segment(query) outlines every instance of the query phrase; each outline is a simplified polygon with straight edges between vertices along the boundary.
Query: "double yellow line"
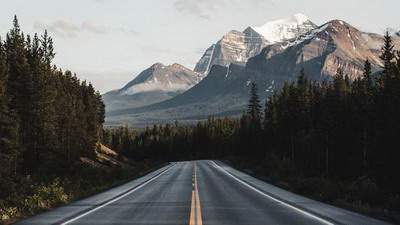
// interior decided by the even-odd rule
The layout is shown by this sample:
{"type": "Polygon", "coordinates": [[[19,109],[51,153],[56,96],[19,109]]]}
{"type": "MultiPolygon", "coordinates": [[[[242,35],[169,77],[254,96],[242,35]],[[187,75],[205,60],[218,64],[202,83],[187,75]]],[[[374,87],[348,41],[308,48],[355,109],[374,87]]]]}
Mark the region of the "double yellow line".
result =
{"type": "Polygon", "coordinates": [[[191,205],[190,220],[189,225],[202,225],[201,207],[200,204],[198,189],[197,180],[196,164],[195,161],[193,166],[192,185],[192,194],[191,205]]]}

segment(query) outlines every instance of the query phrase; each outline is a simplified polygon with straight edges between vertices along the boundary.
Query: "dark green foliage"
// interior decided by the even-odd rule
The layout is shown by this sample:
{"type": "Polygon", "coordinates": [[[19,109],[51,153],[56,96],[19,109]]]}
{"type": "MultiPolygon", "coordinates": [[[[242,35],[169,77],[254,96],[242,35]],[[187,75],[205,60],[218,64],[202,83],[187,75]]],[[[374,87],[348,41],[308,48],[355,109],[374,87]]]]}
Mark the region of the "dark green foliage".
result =
{"type": "Polygon", "coordinates": [[[383,72],[384,76],[394,75],[392,74],[393,66],[393,61],[395,57],[394,47],[392,37],[391,37],[389,32],[388,31],[385,33],[384,40],[384,44],[382,48],[381,55],[380,57],[384,64],[384,70],[383,72]]]}
{"type": "Polygon", "coordinates": [[[40,37],[36,34],[32,36],[23,34],[15,16],[13,27],[7,35],[5,41],[0,40],[0,178],[0,205],[14,204],[13,198],[18,191],[18,186],[23,186],[24,179],[31,176],[40,181],[51,177],[66,176],[77,170],[74,166],[80,164],[80,157],[94,158],[97,144],[104,119],[104,106],[99,93],[95,91],[92,85],[82,82],[69,72],[63,72],[51,63],[55,55],[52,40],[46,32],[40,37]]]}
{"type": "Polygon", "coordinates": [[[0,199],[7,197],[8,193],[12,192],[15,188],[16,168],[17,168],[18,158],[19,154],[18,149],[19,148],[17,136],[17,126],[14,115],[12,115],[8,107],[9,98],[6,94],[7,68],[5,49],[4,50],[3,45],[0,38],[0,147],[0,175],[1,179],[0,186],[0,190],[2,190],[0,194],[0,199]]]}
{"type": "Polygon", "coordinates": [[[260,120],[261,116],[261,107],[259,97],[257,91],[258,93],[258,90],[255,82],[252,82],[251,85],[250,93],[250,97],[248,107],[247,113],[251,118],[253,120],[260,120]]]}

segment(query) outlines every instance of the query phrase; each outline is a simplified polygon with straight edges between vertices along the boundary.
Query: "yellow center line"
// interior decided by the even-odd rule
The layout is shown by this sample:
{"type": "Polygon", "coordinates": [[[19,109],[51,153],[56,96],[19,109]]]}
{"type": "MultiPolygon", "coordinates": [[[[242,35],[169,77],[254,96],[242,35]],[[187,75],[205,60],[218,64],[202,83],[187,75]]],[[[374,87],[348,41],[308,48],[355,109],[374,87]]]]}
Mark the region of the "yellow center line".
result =
{"type": "Polygon", "coordinates": [[[200,200],[198,190],[197,179],[196,164],[195,162],[193,167],[192,184],[192,190],[191,209],[190,216],[189,225],[202,225],[202,218],[201,213],[200,200]]]}

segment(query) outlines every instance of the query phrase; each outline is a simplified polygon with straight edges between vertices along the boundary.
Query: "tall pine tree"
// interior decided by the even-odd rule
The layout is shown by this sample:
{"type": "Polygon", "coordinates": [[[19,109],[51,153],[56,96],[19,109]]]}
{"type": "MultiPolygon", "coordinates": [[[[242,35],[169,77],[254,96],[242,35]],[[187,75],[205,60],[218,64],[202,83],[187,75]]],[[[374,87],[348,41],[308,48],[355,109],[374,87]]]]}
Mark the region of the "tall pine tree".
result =
{"type": "Polygon", "coordinates": [[[389,32],[390,31],[387,31],[384,36],[384,44],[382,48],[380,57],[383,62],[384,66],[383,67],[383,73],[384,79],[388,79],[392,74],[393,76],[393,61],[395,57],[394,47],[393,42],[393,40],[389,32]]]}
{"type": "Polygon", "coordinates": [[[15,117],[8,109],[8,97],[6,94],[6,84],[8,75],[8,71],[6,61],[6,57],[5,50],[3,47],[3,43],[0,37],[0,178],[1,176],[0,187],[1,192],[0,195],[0,199],[8,197],[13,190],[14,192],[15,186],[14,179],[16,178],[17,172],[19,150],[18,146],[17,125],[15,121],[15,117]]]}
{"type": "Polygon", "coordinates": [[[249,100],[247,114],[252,118],[250,119],[255,120],[259,121],[261,118],[261,107],[259,98],[258,94],[258,90],[255,82],[252,82],[251,85],[250,94],[250,98],[249,100]]]}
{"type": "MultiPolygon", "coordinates": [[[[32,98],[33,88],[32,77],[27,58],[27,50],[25,46],[25,40],[24,35],[20,29],[17,17],[15,15],[13,23],[13,27],[7,35],[5,46],[8,69],[8,75],[6,91],[9,98],[9,109],[12,113],[16,113],[19,131],[19,136],[21,144],[22,157],[27,157],[29,154],[29,147],[32,141],[30,137],[32,131],[31,126],[33,118],[32,113],[32,98]]],[[[28,168],[24,166],[25,172],[30,172],[28,168]]]]}

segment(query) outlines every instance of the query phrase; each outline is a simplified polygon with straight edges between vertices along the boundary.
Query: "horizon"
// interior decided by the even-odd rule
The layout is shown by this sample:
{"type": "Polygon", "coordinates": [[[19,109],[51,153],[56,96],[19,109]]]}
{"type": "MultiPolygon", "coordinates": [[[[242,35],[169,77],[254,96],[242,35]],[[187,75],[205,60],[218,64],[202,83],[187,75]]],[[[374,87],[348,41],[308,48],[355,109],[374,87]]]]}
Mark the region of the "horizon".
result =
{"type": "Polygon", "coordinates": [[[334,9],[327,13],[323,11],[324,4],[313,0],[304,0],[304,5],[312,4],[315,8],[311,10],[298,3],[280,2],[273,0],[266,1],[252,0],[245,3],[235,0],[203,1],[205,2],[174,0],[164,1],[154,0],[149,3],[141,3],[137,4],[123,0],[113,2],[106,0],[99,0],[87,1],[79,5],[77,1],[67,4],[62,3],[48,7],[41,6],[52,4],[47,0],[37,3],[24,3],[20,0],[7,3],[1,10],[0,36],[4,36],[11,27],[13,14],[17,15],[22,28],[29,33],[42,33],[46,28],[55,41],[56,56],[55,61],[56,65],[63,69],[68,69],[77,74],[79,78],[90,81],[102,94],[120,88],[150,66],[156,63],[167,65],[177,63],[192,69],[208,47],[219,40],[222,36],[231,30],[237,30],[241,31],[250,26],[260,26],[269,21],[286,18],[298,13],[302,13],[319,26],[333,19],[343,20],[363,31],[381,34],[388,28],[399,29],[399,25],[393,19],[381,17],[379,12],[389,13],[398,7],[388,7],[399,2],[392,0],[385,5],[378,1],[372,1],[367,6],[358,0],[350,3],[343,1],[334,5],[334,9]],[[349,14],[348,10],[354,10],[356,6],[360,7],[357,15],[349,14]],[[77,15],[85,15],[75,17],[68,13],[72,8],[77,15]],[[376,13],[373,24],[368,18],[376,13]],[[160,7],[152,7],[156,2],[160,7]],[[165,35],[166,31],[174,35],[165,35]]]}

